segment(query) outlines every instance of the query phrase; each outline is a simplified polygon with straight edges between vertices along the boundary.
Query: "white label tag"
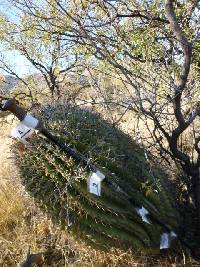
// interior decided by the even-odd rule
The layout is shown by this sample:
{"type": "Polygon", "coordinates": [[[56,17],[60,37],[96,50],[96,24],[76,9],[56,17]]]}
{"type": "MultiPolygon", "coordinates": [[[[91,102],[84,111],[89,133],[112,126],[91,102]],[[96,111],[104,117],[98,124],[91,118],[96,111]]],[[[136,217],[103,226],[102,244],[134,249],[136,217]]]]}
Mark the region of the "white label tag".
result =
{"type": "Polygon", "coordinates": [[[173,231],[169,232],[171,233],[164,233],[161,235],[160,244],[160,249],[166,249],[170,247],[170,245],[171,241],[177,237],[177,234],[173,231]]]}
{"type": "Polygon", "coordinates": [[[96,174],[101,181],[105,178],[105,175],[98,170],[97,169],[96,174]]]}
{"type": "Polygon", "coordinates": [[[30,137],[31,137],[34,132],[34,130],[26,126],[22,123],[19,123],[16,127],[11,130],[11,136],[17,139],[23,143],[25,144],[29,143],[25,140],[30,137]]]}
{"type": "Polygon", "coordinates": [[[161,235],[160,244],[160,249],[165,249],[169,248],[170,244],[169,243],[169,234],[168,233],[164,233],[161,235]]]}
{"type": "Polygon", "coordinates": [[[105,175],[99,171],[95,172],[97,173],[91,173],[93,174],[89,177],[88,182],[88,190],[89,192],[98,196],[102,195],[101,194],[101,182],[105,177],[105,175]]]}
{"type": "Polygon", "coordinates": [[[173,231],[171,231],[170,234],[171,239],[173,239],[177,237],[177,234],[173,231]]]}
{"type": "Polygon", "coordinates": [[[145,216],[149,214],[149,213],[143,206],[141,209],[137,208],[136,210],[138,214],[142,219],[142,221],[146,222],[146,223],[150,224],[150,223],[147,217],[145,216]]]}
{"type": "Polygon", "coordinates": [[[29,114],[28,113],[22,122],[22,123],[28,127],[35,129],[38,124],[39,121],[31,115],[29,114]]]}

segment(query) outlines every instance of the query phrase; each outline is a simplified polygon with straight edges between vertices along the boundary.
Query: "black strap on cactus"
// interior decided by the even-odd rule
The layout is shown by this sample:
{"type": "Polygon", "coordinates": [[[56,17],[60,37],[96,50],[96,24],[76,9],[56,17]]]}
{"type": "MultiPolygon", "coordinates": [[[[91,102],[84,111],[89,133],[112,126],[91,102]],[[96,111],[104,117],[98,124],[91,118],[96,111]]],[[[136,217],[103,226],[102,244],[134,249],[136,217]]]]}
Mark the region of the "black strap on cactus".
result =
{"type": "MultiPolygon", "coordinates": [[[[88,159],[73,149],[61,142],[57,137],[53,135],[44,127],[42,122],[39,120],[38,124],[36,129],[37,129],[48,139],[56,145],[69,156],[71,157],[85,166],[91,171],[96,172],[97,168],[91,163],[90,163],[88,159]]],[[[15,99],[11,99],[0,96],[0,101],[1,101],[0,105],[0,109],[3,111],[9,110],[10,111],[21,121],[24,119],[27,113],[22,107],[19,107],[17,102],[15,99]],[[5,101],[5,103],[1,102],[5,101]]]]}
{"type": "Polygon", "coordinates": [[[90,171],[95,172],[98,170],[96,166],[95,166],[85,157],[81,154],[70,147],[66,145],[62,142],[61,142],[59,138],[51,134],[47,129],[43,128],[42,128],[40,132],[48,139],[56,145],[64,152],[69,156],[73,158],[73,159],[77,161],[89,169],[90,171]]]}

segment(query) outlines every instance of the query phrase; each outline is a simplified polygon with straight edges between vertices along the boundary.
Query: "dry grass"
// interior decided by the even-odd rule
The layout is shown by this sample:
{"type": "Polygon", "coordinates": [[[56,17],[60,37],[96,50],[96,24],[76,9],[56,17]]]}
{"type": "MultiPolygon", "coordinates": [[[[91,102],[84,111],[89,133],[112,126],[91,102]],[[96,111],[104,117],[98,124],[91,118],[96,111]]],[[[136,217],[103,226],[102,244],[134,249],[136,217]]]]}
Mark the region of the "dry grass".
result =
{"type": "Polygon", "coordinates": [[[66,231],[62,231],[56,226],[37,208],[29,197],[20,193],[13,185],[9,184],[3,187],[0,193],[0,246],[0,266],[16,266],[25,259],[29,246],[32,253],[43,253],[46,262],[44,266],[55,266],[59,267],[64,266],[76,267],[89,266],[101,267],[106,266],[118,266],[122,267],[129,266],[150,266],[147,261],[147,257],[141,255],[137,255],[130,252],[125,252],[118,250],[112,250],[108,253],[95,250],[73,240],[73,238],[68,235],[66,231]]]}
{"type": "Polygon", "coordinates": [[[160,255],[150,256],[130,251],[125,252],[120,250],[111,250],[108,252],[97,251],[87,246],[80,242],[75,241],[66,231],[60,230],[58,226],[54,225],[48,217],[39,210],[34,201],[26,192],[20,182],[17,170],[15,166],[10,148],[12,141],[7,137],[12,126],[8,124],[0,129],[0,190],[0,267],[12,267],[16,266],[26,258],[27,251],[30,247],[32,253],[43,253],[45,261],[44,266],[55,266],[60,267],[64,266],[75,267],[118,267],[148,267],[146,266],[165,267],[200,266],[196,264],[192,264],[189,259],[185,260],[185,255],[181,253],[179,257],[171,255],[160,255]]]}

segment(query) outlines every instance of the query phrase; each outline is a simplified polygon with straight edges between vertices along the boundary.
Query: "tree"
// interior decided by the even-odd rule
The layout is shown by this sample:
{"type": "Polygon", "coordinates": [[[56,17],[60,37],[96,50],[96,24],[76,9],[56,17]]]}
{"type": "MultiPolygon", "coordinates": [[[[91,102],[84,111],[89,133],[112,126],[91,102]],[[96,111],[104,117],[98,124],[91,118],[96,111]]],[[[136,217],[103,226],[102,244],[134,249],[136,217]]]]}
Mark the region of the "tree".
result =
{"type": "MultiPolygon", "coordinates": [[[[42,15],[42,11],[40,12],[38,7],[34,4],[28,7],[30,11],[28,13],[25,6],[18,6],[19,18],[19,22],[14,23],[3,15],[2,18],[2,23],[4,26],[2,30],[2,41],[4,44],[6,50],[17,50],[22,55],[26,57],[36,69],[41,73],[47,84],[52,94],[56,94],[59,96],[61,92],[61,85],[65,78],[67,73],[75,67],[78,59],[76,54],[71,52],[72,46],[70,43],[63,43],[59,32],[55,32],[53,34],[46,28],[44,31],[45,23],[38,15],[37,20],[31,12],[32,7],[35,12],[42,15]]],[[[55,10],[51,8],[51,6],[47,4],[44,10],[46,16],[54,16],[55,10]]],[[[11,67],[8,69],[6,62],[2,60],[2,67],[6,71],[12,73],[11,67]]],[[[15,4],[17,6],[17,0],[15,4]]]]}

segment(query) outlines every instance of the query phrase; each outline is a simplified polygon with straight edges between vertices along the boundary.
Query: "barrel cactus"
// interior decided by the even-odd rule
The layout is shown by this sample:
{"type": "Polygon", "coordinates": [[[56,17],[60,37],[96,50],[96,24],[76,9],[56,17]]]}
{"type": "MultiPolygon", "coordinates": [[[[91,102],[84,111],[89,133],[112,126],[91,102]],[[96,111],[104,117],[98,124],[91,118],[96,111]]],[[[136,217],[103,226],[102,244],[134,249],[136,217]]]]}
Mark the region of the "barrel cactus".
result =
{"type": "Polygon", "coordinates": [[[46,127],[65,144],[75,149],[93,162],[107,177],[102,183],[101,196],[97,196],[88,192],[87,181],[90,174],[86,168],[67,155],[46,138],[39,135],[33,138],[30,146],[26,148],[18,163],[22,179],[27,189],[47,212],[51,215],[53,220],[58,222],[76,237],[83,239],[92,246],[100,248],[118,247],[123,248],[134,248],[142,250],[150,250],[159,248],[161,234],[167,231],[163,223],[171,230],[176,230],[178,216],[174,208],[173,203],[165,184],[166,175],[157,168],[153,167],[147,162],[142,149],[128,136],[109,124],[98,115],[89,110],[63,105],[43,107],[42,118],[46,127]],[[138,213],[138,209],[144,207],[149,213],[148,217],[149,223],[142,220],[138,213]]]}

